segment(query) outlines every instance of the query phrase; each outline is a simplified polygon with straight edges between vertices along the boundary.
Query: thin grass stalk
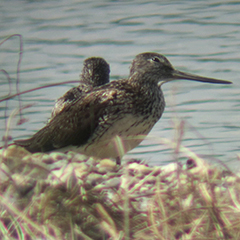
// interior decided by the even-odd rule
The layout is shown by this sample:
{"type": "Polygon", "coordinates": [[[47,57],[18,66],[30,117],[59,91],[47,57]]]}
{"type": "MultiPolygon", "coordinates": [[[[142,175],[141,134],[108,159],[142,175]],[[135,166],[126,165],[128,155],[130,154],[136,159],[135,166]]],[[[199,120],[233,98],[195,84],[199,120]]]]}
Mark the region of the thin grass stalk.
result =
{"type": "Polygon", "coordinates": [[[153,228],[152,227],[153,231],[152,229],[153,233],[158,237],[158,239],[166,240],[165,239],[159,231],[158,229],[159,225],[159,222],[158,224],[154,216],[154,212],[153,208],[155,208],[154,204],[151,204],[150,206],[150,210],[149,215],[150,223],[152,224],[153,228]]]}
{"type": "Polygon", "coordinates": [[[9,228],[8,230],[2,221],[0,221],[0,231],[2,236],[5,236],[3,237],[7,239],[5,240],[11,240],[12,239],[9,232],[9,228]]]}
{"type": "Polygon", "coordinates": [[[159,213],[161,213],[162,217],[160,220],[162,225],[163,232],[163,236],[167,236],[168,230],[169,232],[168,224],[167,224],[164,222],[162,222],[162,219],[166,219],[167,217],[166,211],[167,211],[164,206],[164,204],[161,196],[160,185],[160,180],[158,176],[156,183],[156,189],[157,189],[155,194],[156,198],[156,201],[159,209],[159,213]]]}
{"type": "Polygon", "coordinates": [[[125,239],[128,240],[130,239],[130,215],[129,210],[130,212],[129,205],[129,175],[127,167],[124,172],[124,174],[127,180],[126,185],[126,187],[124,193],[123,205],[124,223],[124,229],[125,239]]]}

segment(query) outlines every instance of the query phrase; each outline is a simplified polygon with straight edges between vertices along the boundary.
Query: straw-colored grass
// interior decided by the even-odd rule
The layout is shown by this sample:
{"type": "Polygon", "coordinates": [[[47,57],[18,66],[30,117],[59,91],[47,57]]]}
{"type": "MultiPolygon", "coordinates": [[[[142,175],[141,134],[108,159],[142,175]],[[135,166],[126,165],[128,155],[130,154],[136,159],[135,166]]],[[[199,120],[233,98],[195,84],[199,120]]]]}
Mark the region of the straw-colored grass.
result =
{"type": "Polygon", "coordinates": [[[240,178],[232,173],[209,165],[199,158],[189,160],[183,165],[174,163],[161,167],[150,167],[138,161],[132,161],[124,164],[120,167],[110,160],[99,160],[70,152],[66,154],[59,153],[43,154],[31,154],[19,147],[11,146],[6,149],[2,149],[1,153],[0,198],[1,209],[0,226],[0,239],[117,239],[208,239],[240,239],[240,178]]]}

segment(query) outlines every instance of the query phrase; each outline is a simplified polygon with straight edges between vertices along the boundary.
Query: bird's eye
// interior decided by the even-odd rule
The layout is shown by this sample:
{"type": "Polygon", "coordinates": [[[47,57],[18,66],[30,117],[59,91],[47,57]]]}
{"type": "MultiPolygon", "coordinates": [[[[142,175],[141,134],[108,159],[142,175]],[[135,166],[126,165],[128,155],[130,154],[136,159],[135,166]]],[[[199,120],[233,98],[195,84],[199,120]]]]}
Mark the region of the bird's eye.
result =
{"type": "Polygon", "coordinates": [[[155,57],[154,58],[153,56],[152,61],[156,62],[160,62],[159,58],[155,57]]]}

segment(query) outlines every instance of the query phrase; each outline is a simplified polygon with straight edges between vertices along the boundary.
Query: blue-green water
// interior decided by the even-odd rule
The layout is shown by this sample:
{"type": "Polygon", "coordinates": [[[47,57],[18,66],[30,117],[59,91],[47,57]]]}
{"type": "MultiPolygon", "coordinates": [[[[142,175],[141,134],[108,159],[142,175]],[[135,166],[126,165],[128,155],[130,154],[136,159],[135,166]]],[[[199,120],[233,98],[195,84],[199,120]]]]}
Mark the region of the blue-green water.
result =
{"type": "MultiPolygon", "coordinates": [[[[199,155],[213,162],[217,159],[236,169],[240,167],[237,158],[240,145],[240,24],[240,3],[236,1],[151,1],[70,1],[64,0],[50,1],[38,1],[2,0],[0,4],[0,27],[2,40],[9,35],[17,33],[23,35],[23,57],[20,68],[20,90],[22,91],[47,84],[70,80],[77,80],[82,67],[83,60],[88,57],[95,56],[102,56],[111,64],[111,80],[128,76],[129,66],[134,56],[141,52],[152,51],[164,54],[177,69],[200,75],[233,81],[233,85],[215,85],[184,81],[172,82],[163,86],[167,106],[162,118],[155,126],[145,141],[125,157],[132,157],[143,158],[156,165],[163,164],[174,159],[173,149],[162,143],[161,138],[167,138],[173,141],[177,135],[176,126],[179,121],[185,121],[184,134],[182,144],[199,155]]],[[[22,112],[29,121],[21,125],[16,125],[17,117],[11,121],[10,134],[14,139],[28,137],[44,126],[49,116],[55,100],[74,85],[68,85],[45,89],[22,95],[22,105],[35,104],[22,112]]],[[[15,87],[17,64],[19,57],[19,38],[15,37],[9,40],[0,46],[0,68],[8,71],[12,80],[12,93],[16,92],[15,87]]],[[[6,76],[1,72],[0,85],[0,95],[5,96],[8,92],[9,87],[6,76]]],[[[5,103],[0,103],[0,134],[3,135],[6,130],[4,116],[5,103]]],[[[8,102],[8,117],[18,106],[18,100],[14,98],[8,102]]]]}

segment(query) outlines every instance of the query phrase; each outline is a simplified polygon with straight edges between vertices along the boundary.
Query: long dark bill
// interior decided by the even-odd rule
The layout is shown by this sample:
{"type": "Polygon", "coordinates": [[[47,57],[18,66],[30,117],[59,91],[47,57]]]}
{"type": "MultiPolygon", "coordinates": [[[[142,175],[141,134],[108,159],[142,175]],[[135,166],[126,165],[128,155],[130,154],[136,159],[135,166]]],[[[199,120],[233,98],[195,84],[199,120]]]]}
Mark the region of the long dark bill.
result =
{"type": "Polygon", "coordinates": [[[205,82],[217,84],[232,84],[232,82],[230,81],[223,80],[211,78],[199,76],[197,75],[187,73],[176,70],[175,69],[172,73],[173,78],[176,79],[181,79],[197,81],[201,82],[205,82]]]}

